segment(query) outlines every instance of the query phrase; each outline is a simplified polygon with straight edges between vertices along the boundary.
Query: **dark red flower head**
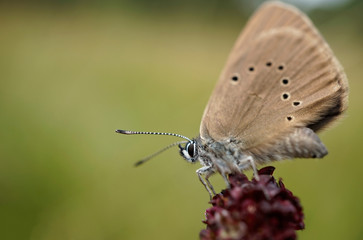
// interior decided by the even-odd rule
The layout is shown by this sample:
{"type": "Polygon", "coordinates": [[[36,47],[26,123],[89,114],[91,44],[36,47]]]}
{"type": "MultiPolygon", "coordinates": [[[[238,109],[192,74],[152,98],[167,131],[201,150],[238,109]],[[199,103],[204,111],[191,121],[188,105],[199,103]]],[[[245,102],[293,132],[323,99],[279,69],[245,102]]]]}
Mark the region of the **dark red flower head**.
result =
{"type": "Polygon", "coordinates": [[[213,197],[211,201],[212,207],[206,210],[206,220],[202,221],[207,225],[207,229],[200,231],[200,239],[205,240],[219,239],[222,240],[260,240],[264,239],[285,240],[296,239],[296,230],[304,229],[303,214],[299,199],[292,194],[279,179],[278,184],[272,175],[274,171],[275,167],[266,167],[258,171],[259,175],[259,180],[253,179],[249,181],[245,174],[240,174],[230,175],[229,178],[232,188],[224,190],[219,194],[213,197]]]}

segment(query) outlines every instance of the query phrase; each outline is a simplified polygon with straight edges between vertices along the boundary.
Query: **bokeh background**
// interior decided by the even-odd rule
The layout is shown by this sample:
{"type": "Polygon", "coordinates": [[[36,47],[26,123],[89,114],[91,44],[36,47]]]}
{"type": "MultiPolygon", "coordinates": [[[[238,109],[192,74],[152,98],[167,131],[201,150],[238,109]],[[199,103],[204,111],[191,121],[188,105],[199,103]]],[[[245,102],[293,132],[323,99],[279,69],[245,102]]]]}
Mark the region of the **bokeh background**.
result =
{"type": "MultiPolygon", "coordinates": [[[[171,131],[191,137],[197,136],[202,112],[232,46],[247,18],[261,1],[213,0],[95,1],[58,0],[54,1],[16,1],[0,2],[0,239],[62,240],[165,239],[198,239],[209,198],[196,176],[195,171],[200,166],[187,164],[179,155],[176,148],[164,153],[142,167],[133,168],[134,162],[179,139],[159,136],[126,136],[113,133],[116,128],[146,131],[171,131]]],[[[306,230],[299,232],[299,239],[363,239],[363,196],[362,179],[363,160],[361,156],[363,129],[363,43],[363,2],[359,0],[301,1],[292,2],[307,12],[329,43],[346,70],[350,85],[350,106],[346,116],[338,126],[320,135],[331,153],[323,159],[300,159],[272,164],[277,168],[274,176],[283,178],[286,186],[299,196],[305,209],[306,230]]],[[[210,179],[220,191],[224,182],[218,175],[210,179]]]]}

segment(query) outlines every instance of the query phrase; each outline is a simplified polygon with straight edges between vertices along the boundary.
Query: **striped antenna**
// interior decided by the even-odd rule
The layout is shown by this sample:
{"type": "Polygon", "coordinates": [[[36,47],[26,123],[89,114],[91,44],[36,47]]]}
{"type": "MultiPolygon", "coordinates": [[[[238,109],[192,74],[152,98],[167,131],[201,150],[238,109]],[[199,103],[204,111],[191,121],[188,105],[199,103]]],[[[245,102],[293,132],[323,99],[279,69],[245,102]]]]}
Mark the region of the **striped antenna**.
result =
{"type": "Polygon", "coordinates": [[[135,131],[123,130],[117,129],[115,132],[117,133],[129,135],[141,134],[150,135],[166,135],[173,136],[186,139],[186,141],[187,139],[190,143],[192,140],[186,137],[179,134],[171,133],[155,132],[145,132],[135,131]]]}

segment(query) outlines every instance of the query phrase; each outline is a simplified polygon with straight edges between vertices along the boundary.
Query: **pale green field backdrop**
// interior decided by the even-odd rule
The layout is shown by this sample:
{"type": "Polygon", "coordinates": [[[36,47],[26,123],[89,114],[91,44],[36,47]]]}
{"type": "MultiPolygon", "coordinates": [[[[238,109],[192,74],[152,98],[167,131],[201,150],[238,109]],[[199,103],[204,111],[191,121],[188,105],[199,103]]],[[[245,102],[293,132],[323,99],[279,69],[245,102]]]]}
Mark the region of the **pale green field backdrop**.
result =
{"type": "MultiPolygon", "coordinates": [[[[152,136],[124,136],[113,133],[116,128],[146,131],[171,131],[191,137],[197,136],[202,113],[229,52],[244,23],[244,17],[219,15],[216,9],[173,11],[150,11],[146,8],[106,7],[77,5],[65,6],[17,5],[1,5],[0,14],[0,239],[62,240],[139,239],[198,239],[199,230],[203,229],[204,210],[208,207],[208,195],[198,180],[195,171],[200,166],[187,164],[179,155],[176,148],[168,151],[138,169],[133,167],[134,162],[176,140],[172,137],[152,136]]],[[[277,167],[275,177],[283,177],[285,185],[300,197],[305,211],[306,230],[299,232],[299,239],[363,239],[362,143],[363,125],[363,33],[362,23],[351,14],[362,12],[362,3],[316,23],[346,70],[350,85],[350,106],[345,118],[335,127],[320,135],[329,150],[329,155],[323,159],[300,159],[271,164],[277,167]]],[[[210,180],[221,190],[224,182],[218,175],[210,180]]]]}

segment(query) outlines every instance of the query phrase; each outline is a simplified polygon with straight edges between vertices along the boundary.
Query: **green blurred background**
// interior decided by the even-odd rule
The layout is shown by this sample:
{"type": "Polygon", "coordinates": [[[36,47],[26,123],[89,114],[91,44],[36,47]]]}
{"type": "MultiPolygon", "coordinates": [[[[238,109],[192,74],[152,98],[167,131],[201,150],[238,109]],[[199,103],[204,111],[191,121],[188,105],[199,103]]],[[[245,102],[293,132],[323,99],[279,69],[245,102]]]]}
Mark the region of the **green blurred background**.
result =
{"type": "MultiPolygon", "coordinates": [[[[193,137],[198,134],[200,119],[206,103],[233,44],[248,17],[256,6],[256,1],[219,0],[97,1],[19,1],[0,4],[0,239],[62,240],[139,239],[198,239],[209,198],[194,172],[200,166],[187,164],[177,153],[177,148],[168,151],[138,169],[133,167],[134,162],[176,140],[172,137],[150,136],[124,136],[113,133],[116,128],[146,131],[170,131],[193,137]]],[[[345,117],[338,126],[320,135],[331,153],[323,159],[300,159],[272,164],[278,168],[274,176],[283,178],[286,186],[299,196],[305,209],[306,230],[299,232],[300,239],[363,239],[363,199],[362,176],[363,162],[360,151],[362,142],[363,104],[363,47],[363,2],[357,1],[324,1],[328,4],[306,5],[307,1],[294,1],[308,13],[329,43],[346,70],[350,85],[350,107],[345,117]]],[[[223,186],[223,181],[218,175],[211,179],[219,191],[223,186]]]]}

